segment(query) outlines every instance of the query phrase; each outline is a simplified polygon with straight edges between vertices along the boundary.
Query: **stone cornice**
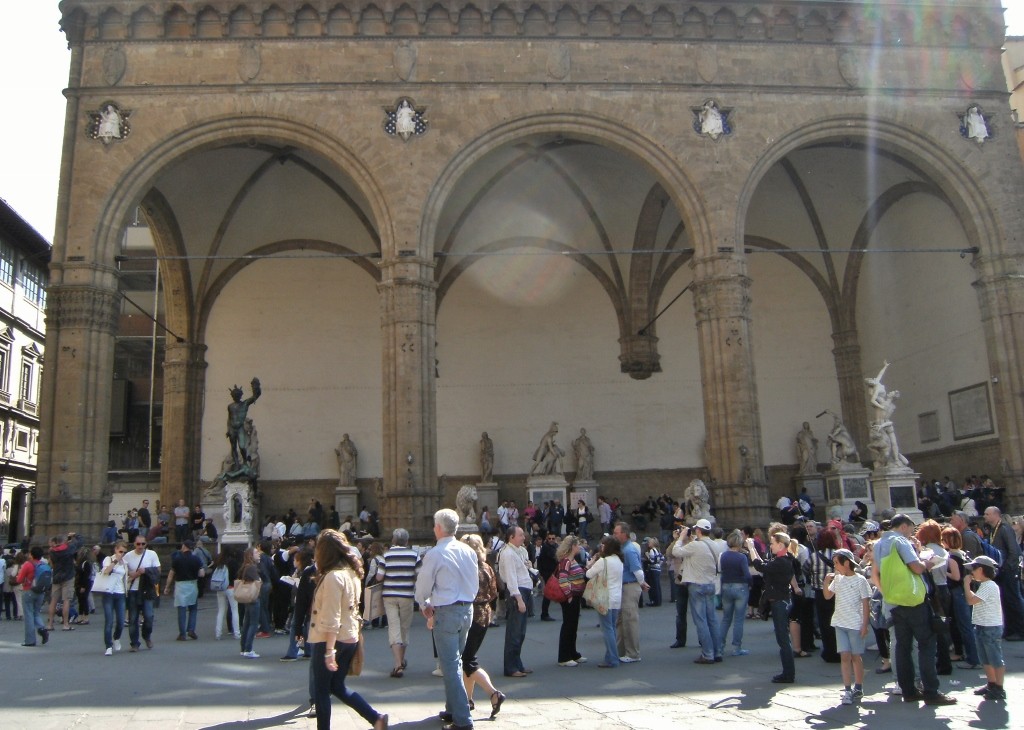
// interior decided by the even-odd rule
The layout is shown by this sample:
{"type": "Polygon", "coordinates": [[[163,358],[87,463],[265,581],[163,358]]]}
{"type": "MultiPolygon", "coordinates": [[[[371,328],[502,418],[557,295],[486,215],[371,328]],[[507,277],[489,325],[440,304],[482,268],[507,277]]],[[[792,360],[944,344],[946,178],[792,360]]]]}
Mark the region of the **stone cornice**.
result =
{"type": "Polygon", "coordinates": [[[816,1],[762,2],[606,0],[248,0],[63,0],[61,26],[72,46],[97,41],[208,40],[270,38],[350,37],[469,38],[477,37],[654,39],[720,43],[752,41],[857,44],[893,46],[945,46],[999,49],[1005,36],[1002,12],[998,1],[892,0],[888,2],[816,1]]]}

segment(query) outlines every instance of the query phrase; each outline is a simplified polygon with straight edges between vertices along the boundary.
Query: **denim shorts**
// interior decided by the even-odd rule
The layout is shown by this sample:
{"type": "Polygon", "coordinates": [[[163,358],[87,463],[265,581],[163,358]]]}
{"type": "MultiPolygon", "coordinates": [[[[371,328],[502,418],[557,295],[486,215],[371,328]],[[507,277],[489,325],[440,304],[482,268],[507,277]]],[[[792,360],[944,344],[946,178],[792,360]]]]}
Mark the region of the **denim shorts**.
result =
{"type": "Polygon", "coordinates": [[[862,637],[859,629],[851,629],[839,627],[834,627],[837,651],[841,653],[850,653],[862,656],[865,652],[865,637],[862,637]]]}
{"type": "Polygon", "coordinates": [[[1002,626],[985,626],[975,625],[974,629],[980,661],[982,665],[998,668],[1005,666],[1001,646],[1002,626]]]}

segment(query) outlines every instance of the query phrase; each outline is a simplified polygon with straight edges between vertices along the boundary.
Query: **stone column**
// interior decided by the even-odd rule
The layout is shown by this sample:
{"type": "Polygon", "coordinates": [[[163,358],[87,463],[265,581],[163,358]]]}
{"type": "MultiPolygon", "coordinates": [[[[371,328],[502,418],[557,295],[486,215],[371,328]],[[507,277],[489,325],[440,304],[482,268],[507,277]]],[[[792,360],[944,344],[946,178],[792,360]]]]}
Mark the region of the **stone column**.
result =
{"type": "Polygon", "coordinates": [[[200,405],[206,365],[204,358],[206,346],[180,342],[168,342],[165,348],[163,403],[163,421],[160,475],[160,499],[162,504],[175,504],[183,497],[190,506],[198,501],[197,485],[199,478],[199,441],[201,436],[200,405]]]}
{"type": "Polygon", "coordinates": [[[858,332],[854,326],[840,331],[834,331],[832,335],[834,343],[833,353],[839,388],[841,413],[844,423],[854,438],[859,449],[865,449],[869,433],[868,428],[864,381],[858,332]]]}
{"type": "Polygon", "coordinates": [[[120,296],[116,288],[73,284],[52,286],[48,291],[46,349],[43,392],[53,395],[42,403],[41,423],[46,425],[41,434],[36,498],[33,510],[34,541],[39,542],[54,534],[74,531],[95,540],[107,518],[110,498],[107,480],[114,341],[120,296]]]}
{"type": "Polygon", "coordinates": [[[1024,255],[1015,255],[977,256],[973,264],[978,273],[978,279],[973,284],[978,295],[992,380],[991,387],[994,415],[998,428],[1004,487],[1006,491],[1007,507],[1012,514],[1024,511],[1024,273],[1024,255]]]}
{"type": "Polygon", "coordinates": [[[745,523],[764,524],[770,517],[767,490],[763,483],[763,461],[754,365],[752,356],[749,281],[744,258],[730,252],[697,258],[693,261],[694,279],[693,288],[701,368],[706,436],[706,466],[715,485],[710,485],[716,519],[727,527],[745,523]],[[743,445],[748,451],[745,461],[739,451],[743,445]]]}
{"type": "Polygon", "coordinates": [[[441,497],[437,484],[436,449],[435,345],[436,329],[436,284],[433,277],[433,263],[415,256],[402,256],[383,264],[382,280],[378,287],[381,296],[383,340],[383,480],[378,498],[383,534],[397,527],[405,527],[413,535],[424,537],[432,534],[432,515],[440,506],[441,497]]]}

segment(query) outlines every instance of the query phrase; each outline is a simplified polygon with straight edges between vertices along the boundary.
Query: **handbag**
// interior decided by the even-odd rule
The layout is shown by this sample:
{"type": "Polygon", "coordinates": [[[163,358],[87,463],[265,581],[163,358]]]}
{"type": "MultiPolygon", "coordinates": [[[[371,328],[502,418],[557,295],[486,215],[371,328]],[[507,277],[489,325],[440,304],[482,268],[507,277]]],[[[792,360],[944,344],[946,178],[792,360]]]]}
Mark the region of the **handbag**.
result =
{"type": "Polygon", "coordinates": [[[545,598],[557,603],[566,603],[567,597],[563,591],[557,573],[553,573],[545,582],[543,594],[545,598]]]}
{"type": "Polygon", "coordinates": [[[362,632],[360,629],[359,639],[357,643],[356,650],[349,665],[348,676],[360,676],[362,672],[364,663],[364,645],[362,632]]]}
{"type": "Polygon", "coordinates": [[[104,593],[124,593],[124,573],[116,574],[113,573],[107,574],[100,572],[94,577],[91,592],[104,593]],[[120,584],[121,588],[120,592],[114,589],[120,584]]]}
{"type": "Polygon", "coordinates": [[[234,587],[234,593],[237,604],[249,604],[256,603],[259,599],[262,583],[261,578],[251,582],[240,579],[236,579],[234,587]]]}
{"type": "Polygon", "coordinates": [[[601,615],[607,615],[609,608],[609,594],[607,578],[607,564],[605,561],[603,572],[599,573],[588,582],[583,594],[583,598],[601,615]]]}
{"type": "Polygon", "coordinates": [[[762,620],[767,621],[771,616],[771,601],[768,597],[767,591],[763,590],[759,599],[758,608],[759,613],[762,620]]]}
{"type": "Polygon", "coordinates": [[[368,621],[372,621],[380,617],[385,614],[385,610],[383,600],[383,591],[384,587],[383,583],[376,583],[367,587],[364,596],[363,620],[368,621]]]}

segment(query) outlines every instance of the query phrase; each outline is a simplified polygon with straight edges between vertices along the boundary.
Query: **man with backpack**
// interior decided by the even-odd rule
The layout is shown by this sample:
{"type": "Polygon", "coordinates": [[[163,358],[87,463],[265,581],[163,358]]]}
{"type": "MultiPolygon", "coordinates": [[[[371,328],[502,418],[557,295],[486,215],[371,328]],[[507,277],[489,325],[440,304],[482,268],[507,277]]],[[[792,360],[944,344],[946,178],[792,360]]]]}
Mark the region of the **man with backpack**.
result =
{"type": "Polygon", "coordinates": [[[1003,638],[1007,641],[1024,641],[1024,599],[1021,594],[1020,577],[1020,567],[1021,551],[1012,527],[1003,521],[1001,512],[998,507],[990,506],[984,511],[984,519],[990,530],[990,541],[992,546],[1001,552],[1002,559],[996,574],[996,581],[999,587],[1003,613],[1003,638]]]}
{"type": "Polygon", "coordinates": [[[36,646],[36,633],[40,636],[44,645],[49,641],[49,632],[46,628],[41,615],[46,595],[52,583],[52,572],[50,566],[42,561],[44,552],[41,546],[33,546],[30,551],[28,560],[23,563],[17,577],[17,582],[22,588],[22,604],[25,634],[25,639],[22,645],[27,647],[36,646]]]}
{"type": "Polygon", "coordinates": [[[47,629],[53,631],[57,602],[62,601],[63,631],[72,631],[73,627],[70,622],[70,611],[72,603],[75,599],[75,585],[76,567],[75,560],[78,550],[83,546],[83,538],[73,533],[69,533],[65,536],[55,536],[50,541],[49,562],[53,572],[47,629]]]}
{"type": "Polygon", "coordinates": [[[922,575],[934,566],[919,557],[920,543],[910,542],[914,529],[914,521],[905,514],[899,513],[890,520],[890,528],[875,545],[872,582],[881,587],[885,608],[891,612],[896,643],[892,653],[896,667],[897,680],[904,702],[917,702],[923,700],[927,705],[940,706],[956,704],[957,700],[939,692],[939,683],[936,667],[937,635],[932,626],[930,605],[926,599],[926,587],[922,575]],[[918,661],[924,693],[919,692],[916,686],[912,649],[914,640],[918,641],[918,661]]]}

